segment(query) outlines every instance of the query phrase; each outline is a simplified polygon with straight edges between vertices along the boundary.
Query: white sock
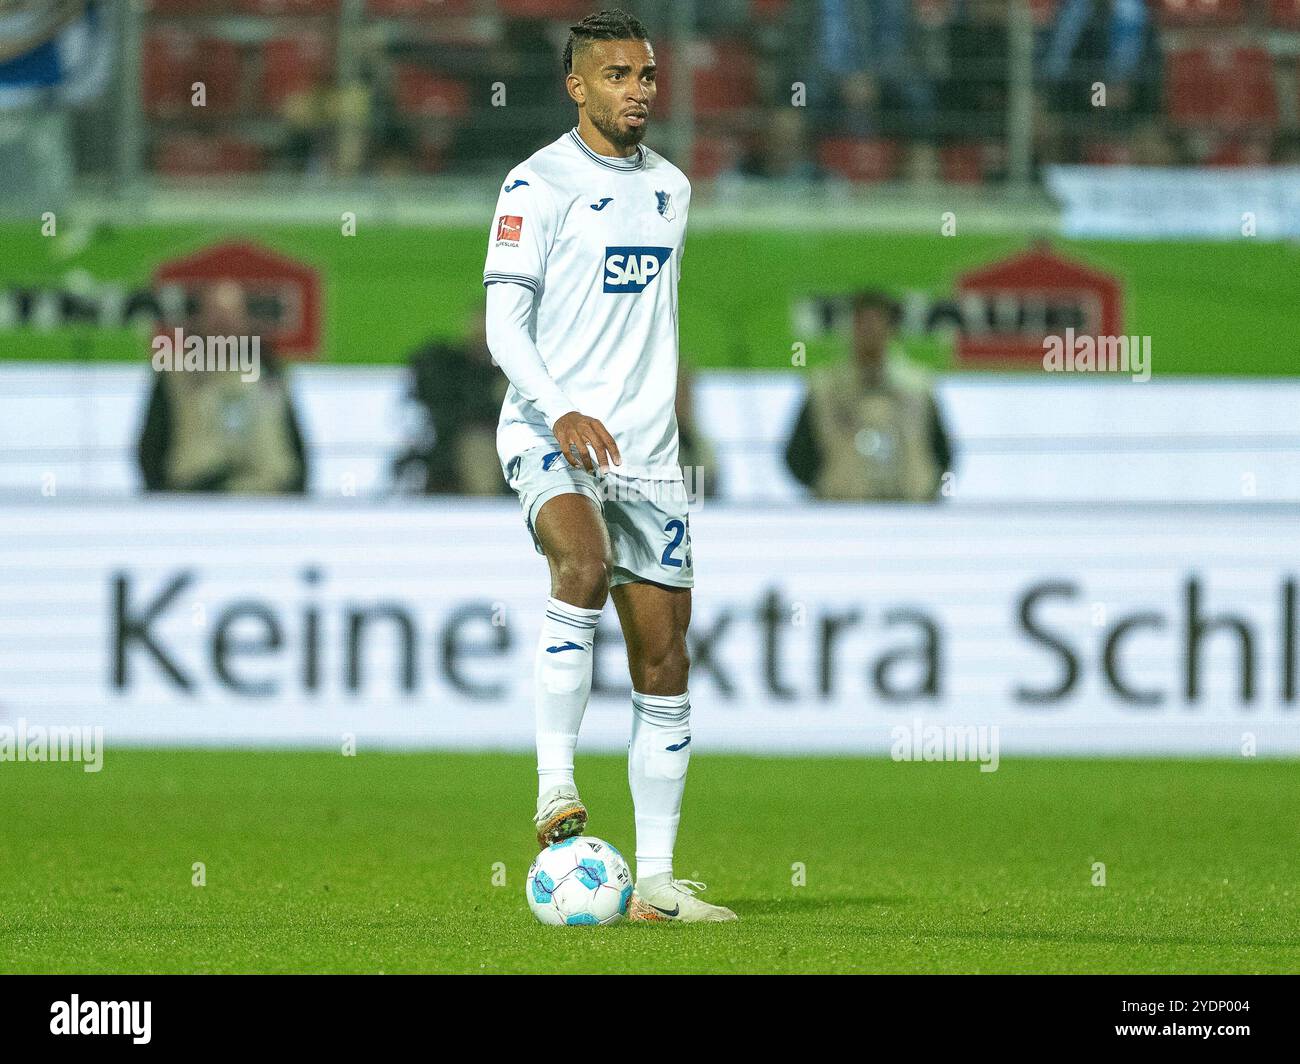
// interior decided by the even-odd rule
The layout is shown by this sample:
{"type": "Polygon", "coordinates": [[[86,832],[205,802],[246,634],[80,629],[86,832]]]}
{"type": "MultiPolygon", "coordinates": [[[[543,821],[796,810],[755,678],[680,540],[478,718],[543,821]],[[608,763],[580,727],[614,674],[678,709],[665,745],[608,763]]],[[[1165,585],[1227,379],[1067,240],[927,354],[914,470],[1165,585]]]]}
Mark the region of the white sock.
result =
{"type": "Polygon", "coordinates": [[[642,694],[634,691],[632,695],[633,709],[632,737],[629,747],[628,776],[634,804],[636,832],[636,880],[664,874],[671,876],[673,853],[680,816],[681,803],[690,754],[689,693],[665,696],[642,694]]]}
{"type": "Polygon", "coordinates": [[[574,753],[592,682],[594,633],[602,611],[574,606],[551,596],[548,601],[536,654],[534,676],[535,718],[539,797],[553,786],[574,784],[574,753]]]}

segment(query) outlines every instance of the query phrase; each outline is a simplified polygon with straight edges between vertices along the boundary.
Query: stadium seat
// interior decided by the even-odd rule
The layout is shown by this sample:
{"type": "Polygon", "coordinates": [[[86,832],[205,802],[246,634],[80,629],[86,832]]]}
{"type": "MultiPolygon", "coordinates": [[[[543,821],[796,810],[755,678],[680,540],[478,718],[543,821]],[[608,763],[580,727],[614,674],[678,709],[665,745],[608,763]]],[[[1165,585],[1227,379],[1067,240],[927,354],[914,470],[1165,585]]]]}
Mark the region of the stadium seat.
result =
{"type": "Polygon", "coordinates": [[[1032,24],[1038,28],[1044,28],[1050,25],[1056,17],[1058,0],[1029,0],[1032,24]]]}
{"type": "Polygon", "coordinates": [[[1209,25],[1236,25],[1244,22],[1246,13],[1243,0],[1158,0],[1158,18],[1164,24],[1170,26],[1209,25]]]}
{"type": "Polygon", "coordinates": [[[189,107],[191,81],[181,74],[195,63],[198,41],[191,35],[171,28],[151,31],[144,39],[142,62],[142,91],[144,108],[150,115],[161,116],[182,112],[189,107]]]}
{"type": "Polygon", "coordinates": [[[414,171],[423,174],[435,174],[443,172],[447,166],[450,147],[447,136],[433,135],[427,130],[417,134],[413,162],[414,171]]]}
{"type": "Polygon", "coordinates": [[[817,147],[817,157],[819,165],[830,174],[859,183],[878,183],[894,178],[899,158],[899,148],[896,142],[875,138],[862,139],[843,137],[821,139],[817,147]]]}
{"type": "Polygon", "coordinates": [[[1273,25],[1281,28],[1294,29],[1300,29],[1300,0],[1271,0],[1270,7],[1270,19],[1273,25]]]}
{"type": "Polygon", "coordinates": [[[170,117],[181,114],[197,116],[230,114],[238,108],[242,69],[242,60],[238,46],[232,41],[216,38],[202,38],[171,27],[150,32],[146,37],[142,65],[142,91],[146,112],[157,117],[170,117]],[[206,108],[201,110],[191,106],[192,85],[202,81],[206,90],[206,108]]]}
{"type": "Polygon", "coordinates": [[[188,177],[257,172],[262,168],[262,150],[256,143],[246,139],[232,136],[210,136],[186,133],[170,135],[161,139],[154,154],[156,172],[168,176],[188,177]]]}
{"type": "Polygon", "coordinates": [[[1269,161],[1269,142],[1256,138],[1241,139],[1233,137],[1225,139],[1214,147],[1204,160],[1206,166],[1223,168],[1242,167],[1265,167],[1269,161]]]}
{"type": "Polygon", "coordinates": [[[322,33],[305,32],[289,36],[273,38],[265,42],[262,49],[262,67],[260,81],[260,97],[265,107],[275,111],[288,97],[313,90],[328,81],[333,65],[333,55],[329,39],[322,33]]]}
{"type": "Polygon", "coordinates": [[[982,146],[977,143],[945,146],[940,153],[940,172],[944,181],[955,184],[980,184],[985,180],[984,165],[984,154],[982,146]]]}
{"type": "Polygon", "coordinates": [[[762,22],[771,22],[780,18],[784,15],[789,4],[789,0],[751,0],[751,14],[755,21],[762,22]]]}
{"type": "Polygon", "coordinates": [[[734,137],[726,135],[696,136],[693,146],[690,174],[692,178],[709,179],[715,178],[733,167],[741,151],[739,141],[734,137]]]}
{"type": "Polygon", "coordinates": [[[1133,161],[1133,152],[1129,142],[1122,139],[1094,140],[1087,143],[1083,150],[1083,161],[1089,165],[1112,166],[1131,165],[1133,161]]]}
{"type": "Polygon", "coordinates": [[[701,49],[694,65],[693,100],[696,114],[703,117],[713,117],[731,114],[751,108],[757,100],[755,63],[746,45],[741,41],[718,40],[701,42],[701,49]]]}
{"type": "Polygon", "coordinates": [[[406,114],[418,117],[447,117],[458,118],[466,116],[469,111],[469,89],[464,83],[437,74],[423,67],[406,64],[396,66],[396,97],[398,109],[406,114]]]}
{"type": "Polygon", "coordinates": [[[1168,57],[1166,69],[1166,92],[1171,119],[1182,125],[1218,128],[1275,128],[1278,120],[1278,104],[1270,54],[1262,47],[1217,47],[1174,52],[1168,57]]]}

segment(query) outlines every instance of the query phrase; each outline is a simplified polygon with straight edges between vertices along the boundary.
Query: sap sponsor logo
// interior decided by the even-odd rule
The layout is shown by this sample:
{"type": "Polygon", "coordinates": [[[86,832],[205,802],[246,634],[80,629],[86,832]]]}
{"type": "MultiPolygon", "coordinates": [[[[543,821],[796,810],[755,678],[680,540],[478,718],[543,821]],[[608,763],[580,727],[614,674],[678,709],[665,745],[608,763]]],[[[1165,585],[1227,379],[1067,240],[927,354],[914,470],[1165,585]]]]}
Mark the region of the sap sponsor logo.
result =
{"type": "Polygon", "coordinates": [[[119,1001],[81,1001],[78,994],[72,994],[69,1001],[58,1000],[51,1004],[50,1032],[54,1035],[90,1035],[131,1036],[134,1044],[148,1044],[151,1039],[151,1002],[119,1001]]]}
{"type": "Polygon", "coordinates": [[[604,262],[604,293],[640,293],[659,275],[672,252],[672,248],[637,246],[633,247],[607,247],[604,262]]]}
{"type": "Polygon", "coordinates": [[[524,219],[522,216],[502,215],[498,220],[496,239],[496,246],[510,246],[515,247],[519,246],[524,219]]]}

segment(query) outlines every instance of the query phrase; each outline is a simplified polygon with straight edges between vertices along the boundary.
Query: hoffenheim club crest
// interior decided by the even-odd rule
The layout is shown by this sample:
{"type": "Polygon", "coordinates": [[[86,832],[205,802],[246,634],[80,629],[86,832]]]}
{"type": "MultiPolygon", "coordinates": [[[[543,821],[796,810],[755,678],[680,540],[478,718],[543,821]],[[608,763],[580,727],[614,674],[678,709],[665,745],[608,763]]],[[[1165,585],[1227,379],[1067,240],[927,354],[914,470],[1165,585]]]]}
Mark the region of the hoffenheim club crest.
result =
{"type": "Polygon", "coordinates": [[[656,191],[657,205],[657,209],[661,216],[670,221],[675,219],[675,210],[671,203],[671,195],[663,191],[656,191]]]}

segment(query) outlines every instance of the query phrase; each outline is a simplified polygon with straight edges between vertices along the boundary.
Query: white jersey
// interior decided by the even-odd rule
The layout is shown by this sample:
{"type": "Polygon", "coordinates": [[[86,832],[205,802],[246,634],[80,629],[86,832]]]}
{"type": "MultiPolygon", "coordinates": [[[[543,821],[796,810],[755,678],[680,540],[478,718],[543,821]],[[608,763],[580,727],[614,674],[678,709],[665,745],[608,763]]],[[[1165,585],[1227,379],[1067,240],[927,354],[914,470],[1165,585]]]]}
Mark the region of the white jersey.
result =
{"type": "MultiPolygon", "coordinates": [[[[592,151],[573,129],[509,172],[500,195],[489,238],[483,284],[518,283],[537,293],[529,330],[549,373],[578,411],[601,421],[617,443],[623,464],[612,469],[623,476],[681,481],[675,408],[678,364],[678,284],[691,189],[687,177],[675,166],[644,145],[629,159],[604,157],[592,151]]],[[[512,386],[507,391],[497,431],[498,454],[504,466],[524,449],[554,440],[544,416],[512,386]]]]}

